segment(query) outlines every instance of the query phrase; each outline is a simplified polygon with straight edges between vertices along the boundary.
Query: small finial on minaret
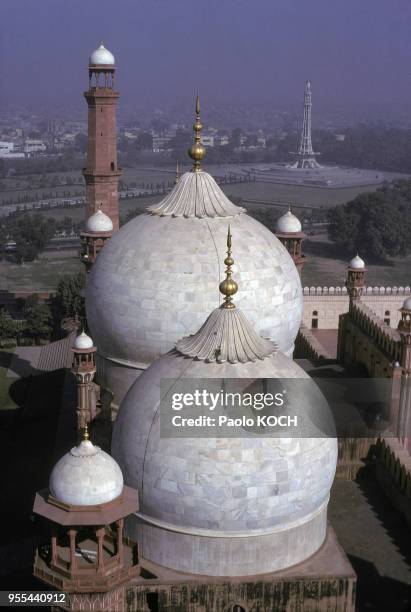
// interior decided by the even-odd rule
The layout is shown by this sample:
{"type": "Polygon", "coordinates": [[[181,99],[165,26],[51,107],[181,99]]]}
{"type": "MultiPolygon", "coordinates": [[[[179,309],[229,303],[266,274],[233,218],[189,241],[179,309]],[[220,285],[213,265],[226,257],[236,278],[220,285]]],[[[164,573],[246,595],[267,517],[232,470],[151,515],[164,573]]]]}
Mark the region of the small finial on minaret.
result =
{"type": "Polygon", "coordinates": [[[176,185],[179,181],[180,175],[179,164],[177,160],[176,165],[176,170],[175,183],[176,185]]]}
{"type": "Polygon", "coordinates": [[[236,294],[238,290],[238,286],[236,282],[232,279],[232,271],[231,269],[234,264],[234,261],[231,255],[231,240],[232,236],[231,233],[229,225],[227,236],[227,256],[224,261],[224,263],[227,267],[226,268],[226,276],[225,280],[220,283],[219,287],[220,291],[225,297],[224,302],[221,306],[221,308],[226,308],[230,309],[235,308],[235,306],[232,301],[232,296],[236,294]]]}
{"type": "Polygon", "coordinates": [[[201,135],[202,125],[200,119],[200,101],[197,93],[195,110],[196,116],[195,122],[193,128],[195,134],[194,139],[194,143],[188,152],[189,156],[194,160],[193,171],[197,172],[201,170],[200,165],[201,160],[205,157],[206,153],[206,149],[201,143],[201,135]]]}
{"type": "Polygon", "coordinates": [[[83,441],[88,441],[89,439],[89,435],[87,423],[86,423],[83,429],[83,441]]]}

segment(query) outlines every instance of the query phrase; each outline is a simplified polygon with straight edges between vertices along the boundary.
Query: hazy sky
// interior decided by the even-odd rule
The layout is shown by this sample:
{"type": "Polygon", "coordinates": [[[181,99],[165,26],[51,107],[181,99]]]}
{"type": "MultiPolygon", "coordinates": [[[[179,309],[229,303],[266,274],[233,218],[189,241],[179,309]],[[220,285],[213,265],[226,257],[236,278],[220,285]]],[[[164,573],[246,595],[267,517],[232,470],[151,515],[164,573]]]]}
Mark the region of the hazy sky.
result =
{"type": "Polygon", "coordinates": [[[305,78],[312,79],[317,108],[328,111],[332,106],[350,109],[390,110],[391,114],[411,112],[411,0],[206,0],[196,2],[192,0],[0,0],[0,104],[82,105],[81,94],[87,84],[87,65],[89,53],[102,41],[115,55],[118,68],[118,85],[124,107],[132,108],[134,104],[167,107],[191,98],[198,89],[206,104],[266,103],[275,106],[300,104],[305,78]]]}

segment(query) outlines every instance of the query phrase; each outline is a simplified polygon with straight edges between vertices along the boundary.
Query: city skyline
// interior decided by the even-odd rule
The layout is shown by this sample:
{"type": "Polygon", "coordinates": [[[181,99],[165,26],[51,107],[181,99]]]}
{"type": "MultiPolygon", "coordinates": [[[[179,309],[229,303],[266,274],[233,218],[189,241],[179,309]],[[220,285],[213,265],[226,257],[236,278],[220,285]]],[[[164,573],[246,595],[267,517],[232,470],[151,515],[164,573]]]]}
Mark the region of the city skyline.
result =
{"type": "Polygon", "coordinates": [[[411,80],[406,77],[411,46],[406,16],[411,13],[411,8],[405,0],[398,0],[393,8],[380,1],[365,0],[360,6],[352,0],[339,7],[330,6],[323,0],[306,5],[293,1],[276,3],[260,0],[252,6],[242,0],[210,1],[206,7],[193,5],[184,0],[174,3],[123,0],[114,7],[105,0],[88,2],[86,6],[75,0],[69,6],[61,1],[43,0],[35,5],[25,0],[5,1],[1,5],[1,76],[0,103],[3,108],[18,106],[56,110],[68,107],[81,108],[81,93],[87,86],[87,63],[90,52],[102,41],[115,54],[122,96],[120,112],[126,113],[137,107],[172,108],[191,103],[193,92],[200,90],[204,108],[235,106],[298,110],[302,107],[301,87],[307,78],[311,79],[315,90],[315,107],[317,116],[332,113],[367,115],[374,119],[385,114],[390,118],[407,118],[411,80]],[[395,30],[395,39],[386,35],[395,30]]]}

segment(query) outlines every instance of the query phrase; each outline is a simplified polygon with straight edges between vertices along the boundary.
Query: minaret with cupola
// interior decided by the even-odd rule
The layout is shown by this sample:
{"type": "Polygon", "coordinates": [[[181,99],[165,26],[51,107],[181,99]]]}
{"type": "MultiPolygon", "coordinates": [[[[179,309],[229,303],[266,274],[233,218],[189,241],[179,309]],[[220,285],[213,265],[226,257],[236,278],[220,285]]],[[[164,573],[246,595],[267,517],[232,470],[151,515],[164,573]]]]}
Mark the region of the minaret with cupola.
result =
{"type": "Polygon", "coordinates": [[[95,393],[92,384],[96,369],[95,357],[96,349],[91,338],[83,331],[76,338],[73,345],[73,358],[72,371],[76,377],[77,385],[77,407],[76,411],[77,421],[77,431],[82,431],[95,416],[96,408],[95,393]]]}
{"type": "Polygon", "coordinates": [[[301,277],[303,267],[306,262],[306,257],[302,251],[302,243],[306,236],[302,231],[302,226],[300,221],[292,212],[290,206],[288,211],[277,220],[275,234],[290,254],[301,277]]]}
{"type": "Polygon", "coordinates": [[[115,79],[115,59],[112,53],[106,49],[103,44],[91,54],[89,61],[89,89],[84,93],[88,106],[88,138],[86,167],[82,170],[86,185],[86,220],[100,209],[111,219],[115,232],[119,227],[118,182],[122,172],[117,165],[117,146],[116,109],[119,93],[114,89],[115,79]]]}
{"type": "Polygon", "coordinates": [[[357,254],[349,263],[347,270],[346,288],[350,299],[350,306],[355,301],[360,299],[363,293],[365,285],[365,277],[366,269],[364,260],[357,254]]]}
{"type": "Polygon", "coordinates": [[[140,574],[137,545],[123,535],[124,519],[138,510],[139,506],[137,490],[124,485],[121,469],[112,457],[91,443],[85,426],[82,441],[59,460],[51,472],[48,488],[38,491],[35,498],[33,512],[43,524],[49,542],[37,548],[34,564],[34,576],[44,582],[56,592],[53,610],[62,609],[72,612],[83,610],[98,610],[102,612],[121,612],[126,609],[124,584],[140,574]]]}
{"type": "Polygon", "coordinates": [[[80,235],[81,243],[81,250],[80,259],[85,266],[86,272],[90,271],[92,266],[96,260],[99,253],[103,247],[113,234],[113,222],[109,216],[102,212],[100,207],[95,213],[88,218],[85,225],[85,229],[81,231],[80,235]]]}

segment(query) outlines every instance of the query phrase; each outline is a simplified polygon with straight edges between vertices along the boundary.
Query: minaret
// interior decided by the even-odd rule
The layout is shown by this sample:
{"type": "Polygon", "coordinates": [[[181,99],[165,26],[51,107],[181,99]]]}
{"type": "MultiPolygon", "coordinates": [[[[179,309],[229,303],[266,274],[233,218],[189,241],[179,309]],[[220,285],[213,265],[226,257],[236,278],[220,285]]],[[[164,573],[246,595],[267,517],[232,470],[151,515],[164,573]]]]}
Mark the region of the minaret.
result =
{"type": "Polygon", "coordinates": [[[138,492],[134,489],[124,485],[121,469],[112,457],[91,442],[85,426],[82,441],[59,460],[52,470],[48,487],[36,493],[33,510],[34,514],[41,518],[44,535],[48,534],[48,544],[37,547],[33,571],[34,576],[52,588],[59,597],[54,599],[53,610],[62,609],[72,612],[91,610],[102,612],[119,612],[126,609],[124,585],[131,579],[138,577],[141,571],[138,556],[138,547],[124,535],[124,520],[139,509],[138,492]]]}
{"type": "Polygon", "coordinates": [[[301,136],[300,144],[297,154],[298,160],[291,166],[295,168],[309,168],[313,169],[322,167],[318,163],[314,157],[319,154],[313,151],[311,135],[311,125],[312,103],[311,84],[308,79],[305,86],[304,101],[304,111],[303,126],[301,136]]]}
{"type": "Polygon", "coordinates": [[[100,209],[111,218],[115,232],[119,227],[118,181],[123,172],[117,167],[117,150],[116,107],[119,93],[114,90],[115,68],[115,57],[102,45],[91,54],[89,62],[89,89],[84,93],[88,106],[88,138],[86,167],[82,170],[86,185],[86,220],[100,209]]]}
{"type": "Polygon", "coordinates": [[[365,285],[365,274],[366,270],[364,261],[357,254],[349,263],[347,270],[346,288],[350,299],[350,306],[355,301],[361,298],[365,285]]]}
{"type": "Polygon", "coordinates": [[[301,277],[303,267],[307,259],[302,250],[302,243],[306,236],[302,231],[302,226],[300,221],[292,212],[290,206],[288,211],[277,220],[275,234],[290,254],[301,277]]]}
{"type": "Polygon", "coordinates": [[[96,350],[90,337],[83,331],[76,338],[72,349],[73,353],[73,358],[72,371],[76,377],[77,385],[77,407],[76,411],[77,419],[77,429],[79,433],[86,427],[88,423],[94,419],[96,410],[95,393],[92,387],[92,382],[96,371],[95,356],[96,350]]]}

